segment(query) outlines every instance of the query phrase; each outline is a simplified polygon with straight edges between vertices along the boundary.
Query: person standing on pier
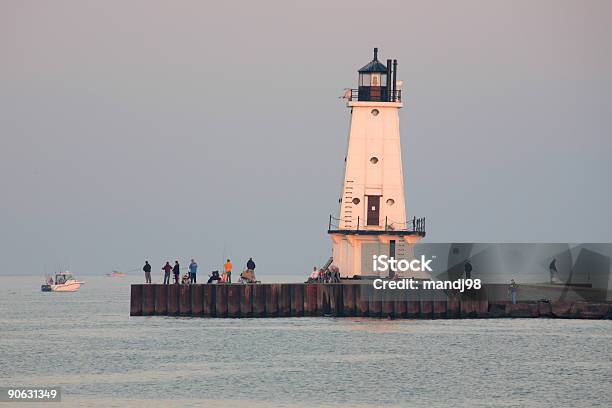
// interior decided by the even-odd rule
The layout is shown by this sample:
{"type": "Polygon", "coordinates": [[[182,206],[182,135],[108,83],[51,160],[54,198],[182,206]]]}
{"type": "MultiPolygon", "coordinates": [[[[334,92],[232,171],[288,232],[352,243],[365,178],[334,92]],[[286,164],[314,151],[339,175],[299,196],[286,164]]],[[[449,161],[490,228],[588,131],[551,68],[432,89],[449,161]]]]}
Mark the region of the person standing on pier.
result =
{"type": "Polygon", "coordinates": [[[511,295],[511,298],[512,304],[516,304],[517,302],[517,294],[518,286],[513,278],[512,280],[511,278],[511,282],[509,286],[508,290],[511,295]]]}
{"type": "Polygon", "coordinates": [[[173,271],[175,280],[175,284],[179,284],[180,266],[178,261],[175,261],[175,266],[174,264],[173,271]]]}
{"type": "Polygon", "coordinates": [[[172,267],[169,263],[168,260],[165,265],[162,269],[165,272],[164,277],[164,284],[169,284],[170,280],[170,272],[172,271],[172,267]]]}
{"type": "Polygon", "coordinates": [[[549,265],[550,279],[550,283],[553,284],[561,284],[562,282],[559,277],[558,271],[556,265],[556,258],[554,258],[549,265]]]}
{"type": "Polygon", "coordinates": [[[471,279],[471,273],[473,269],[472,266],[471,262],[468,260],[467,260],[464,265],[464,269],[465,279],[471,279]]]}
{"type": "Polygon", "coordinates": [[[149,261],[145,261],[145,265],[143,266],[143,270],[145,274],[145,277],[146,283],[150,284],[151,282],[151,265],[147,262],[149,261]]]}
{"type": "Polygon", "coordinates": [[[227,283],[230,283],[231,285],[231,278],[232,266],[233,266],[229,258],[224,265],[225,274],[227,275],[227,283]]]}
{"type": "Polygon", "coordinates": [[[198,266],[194,259],[191,259],[191,263],[189,265],[189,271],[190,283],[193,284],[197,283],[196,275],[198,266]]]}

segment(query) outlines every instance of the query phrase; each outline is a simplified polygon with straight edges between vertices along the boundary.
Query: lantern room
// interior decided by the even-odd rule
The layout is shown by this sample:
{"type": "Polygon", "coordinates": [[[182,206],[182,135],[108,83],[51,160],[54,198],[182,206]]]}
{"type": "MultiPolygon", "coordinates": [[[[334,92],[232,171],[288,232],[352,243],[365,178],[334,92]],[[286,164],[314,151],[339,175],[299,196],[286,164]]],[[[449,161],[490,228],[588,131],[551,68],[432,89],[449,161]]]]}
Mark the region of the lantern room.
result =
{"type": "Polygon", "coordinates": [[[373,60],[359,70],[358,89],[358,94],[357,101],[393,102],[397,100],[397,93],[395,90],[395,69],[392,70],[392,64],[394,68],[398,65],[396,61],[392,63],[389,58],[386,65],[378,61],[378,48],[374,48],[374,53],[373,60]]]}

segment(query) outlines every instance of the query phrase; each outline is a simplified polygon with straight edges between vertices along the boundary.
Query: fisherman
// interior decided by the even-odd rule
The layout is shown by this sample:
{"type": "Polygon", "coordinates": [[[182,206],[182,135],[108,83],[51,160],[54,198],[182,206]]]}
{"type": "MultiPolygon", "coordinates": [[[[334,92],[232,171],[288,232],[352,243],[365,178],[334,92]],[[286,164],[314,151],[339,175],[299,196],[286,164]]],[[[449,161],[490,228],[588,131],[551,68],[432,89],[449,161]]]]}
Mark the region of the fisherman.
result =
{"type": "Polygon", "coordinates": [[[330,279],[331,282],[334,283],[341,283],[340,274],[338,267],[334,265],[333,265],[329,267],[330,279]]]}
{"type": "Polygon", "coordinates": [[[165,265],[162,269],[165,273],[164,278],[164,284],[169,284],[170,280],[170,272],[172,271],[172,267],[169,263],[168,260],[165,265]]]}
{"type": "Polygon", "coordinates": [[[316,266],[314,266],[312,272],[308,278],[307,282],[305,283],[313,283],[317,281],[319,277],[319,271],[318,271],[316,266]]]}
{"type": "Polygon", "coordinates": [[[232,262],[228,258],[226,262],[224,265],[225,275],[227,276],[226,281],[226,282],[231,284],[232,262]]]}
{"type": "Polygon", "coordinates": [[[516,284],[514,279],[511,279],[511,282],[508,288],[509,293],[511,294],[511,298],[512,304],[516,304],[517,302],[517,295],[518,285],[516,284]]]}
{"type": "Polygon", "coordinates": [[[464,265],[465,280],[466,279],[471,279],[472,265],[470,261],[468,260],[467,260],[464,265]]]}
{"type": "Polygon", "coordinates": [[[219,273],[216,269],[216,271],[212,271],[212,275],[209,275],[209,279],[207,283],[210,284],[215,282],[218,283],[221,279],[219,275],[219,273]]]}
{"type": "Polygon", "coordinates": [[[172,270],[174,274],[175,282],[175,284],[179,284],[180,266],[178,261],[179,260],[175,261],[175,264],[172,270]]]}
{"type": "Polygon", "coordinates": [[[252,258],[249,258],[249,259],[246,265],[247,269],[253,271],[253,273],[256,267],[255,263],[252,258]]]}
{"type": "Polygon", "coordinates": [[[186,272],[181,279],[181,284],[190,284],[191,274],[190,272],[186,272]]]}
{"type": "Polygon", "coordinates": [[[150,284],[151,282],[151,265],[147,262],[149,261],[145,261],[145,265],[143,266],[143,270],[145,274],[145,277],[146,283],[150,284]]]}
{"type": "Polygon", "coordinates": [[[189,273],[190,283],[194,284],[197,283],[196,275],[197,273],[197,268],[198,266],[194,259],[191,259],[191,263],[189,265],[189,273]]]}
{"type": "Polygon", "coordinates": [[[550,279],[550,283],[553,284],[561,284],[562,282],[559,277],[558,272],[556,265],[556,258],[554,258],[549,265],[550,279]]]}

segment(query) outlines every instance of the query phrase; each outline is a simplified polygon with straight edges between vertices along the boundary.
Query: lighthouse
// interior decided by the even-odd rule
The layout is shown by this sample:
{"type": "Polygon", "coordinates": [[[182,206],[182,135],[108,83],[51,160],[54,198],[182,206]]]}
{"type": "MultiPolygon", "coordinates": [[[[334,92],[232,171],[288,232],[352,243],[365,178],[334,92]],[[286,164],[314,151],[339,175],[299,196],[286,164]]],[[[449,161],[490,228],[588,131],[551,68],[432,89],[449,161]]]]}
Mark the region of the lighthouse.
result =
{"type": "MultiPolygon", "coordinates": [[[[398,259],[412,259],[411,246],[425,236],[425,218],[407,218],[405,205],[399,122],[399,109],[403,107],[401,86],[402,82],[397,80],[397,60],[386,59],[386,65],[378,60],[378,49],[374,48],[373,60],[358,70],[358,88],[347,91],[345,95],[351,114],[348,148],[345,160],[344,176],[338,216],[330,215],[328,231],[332,241],[332,265],[338,268],[342,278],[361,278],[369,276],[394,276],[393,271],[380,272],[375,269],[373,258],[384,255],[398,259]]],[[[420,276],[410,276],[417,278],[425,278],[420,276]]]]}

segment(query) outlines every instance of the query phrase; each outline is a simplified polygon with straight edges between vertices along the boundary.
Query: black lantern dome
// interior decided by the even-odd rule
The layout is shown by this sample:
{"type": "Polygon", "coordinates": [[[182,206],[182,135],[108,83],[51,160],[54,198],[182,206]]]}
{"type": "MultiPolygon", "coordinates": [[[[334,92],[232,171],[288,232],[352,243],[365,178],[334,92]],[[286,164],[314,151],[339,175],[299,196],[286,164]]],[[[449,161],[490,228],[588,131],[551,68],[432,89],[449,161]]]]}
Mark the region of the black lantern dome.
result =
{"type": "Polygon", "coordinates": [[[387,73],[387,66],[383,64],[378,61],[378,48],[374,48],[374,56],[373,60],[363,67],[358,71],[360,75],[370,73],[387,73]]]}

